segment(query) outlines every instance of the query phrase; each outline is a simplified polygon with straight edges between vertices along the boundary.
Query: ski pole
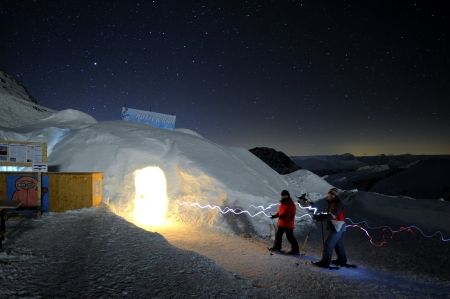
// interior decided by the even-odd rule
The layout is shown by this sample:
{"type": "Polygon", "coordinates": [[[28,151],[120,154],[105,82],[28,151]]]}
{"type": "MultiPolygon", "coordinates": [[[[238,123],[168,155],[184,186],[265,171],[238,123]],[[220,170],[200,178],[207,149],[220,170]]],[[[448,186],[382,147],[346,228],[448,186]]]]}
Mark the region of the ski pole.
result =
{"type": "Polygon", "coordinates": [[[323,225],[323,221],[321,221],[321,226],[322,236],[323,246],[325,244],[324,237],[323,225]]]}
{"type": "Polygon", "coordinates": [[[301,252],[300,254],[304,256],[305,254],[306,256],[306,250],[305,252],[306,244],[307,242],[311,232],[311,229],[306,236],[301,248],[300,252],[301,252]]]}
{"type": "Polygon", "coordinates": [[[276,227],[274,222],[272,218],[271,221],[272,224],[274,229],[274,233],[276,234],[276,227]]]}

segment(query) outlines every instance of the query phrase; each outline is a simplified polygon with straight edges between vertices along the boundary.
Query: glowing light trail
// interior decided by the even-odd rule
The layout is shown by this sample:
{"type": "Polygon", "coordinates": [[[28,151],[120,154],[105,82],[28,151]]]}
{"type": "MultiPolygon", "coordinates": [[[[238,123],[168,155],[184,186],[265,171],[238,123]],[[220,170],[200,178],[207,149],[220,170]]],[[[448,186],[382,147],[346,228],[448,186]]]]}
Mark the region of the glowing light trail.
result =
{"type": "MultiPolygon", "coordinates": [[[[435,236],[439,236],[442,242],[450,242],[450,238],[445,239],[441,231],[437,231],[430,235],[426,235],[419,227],[416,226],[400,227],[397,231],[388,226],[371,227],[367,221],[355,222],[350,218],[345,218],[351,223],[346,225],[347,228],[356,228],[364,232],[368,238],[371,244],[377,247],[381,247],[387,244],[386,238],[392,239],[395,234],[402,232],[408,232],[413,233],[416,231],[426,238],[434,238],[435,236]],[[384,232],[389,232],[390,236],[383,235],[383,241],[376,243],[368,230],[381,230],[384,232]]],[[[258,206],[250,205],[247,210],[239,208],[222,207],[215,205],[206,204],[205,206],[198,203],[182,202],[177,202],[179,205],[204,209],[216,210],[224,215],[230,213],[237,215],[246,214],[253,218],[261,215],[269,218],[272,216],[265,212],[280,205],[279,203],[272,203],[266,206],[260,205],[258,206]],[[258,212],[250,212],[251,209],[258,210],[258,212]]],[[[300,216],[296,216],[296,219],[302,219],[306,217],[313,218],[312,216],[318,212],[318,209],[312,206],[303,206],[298,203],[299,208],[311,212],[300,216]]]]}
{"type": "MultiPolygon", "coordinates": [[[[177,201],[177,204],[182,205],[180,206],[197,207],[203,209],[217,210],[222,214],[234,213],[235,215],[246,214],[253,218],[260,215],[264,215],[264,216],[269,218],[272,216],[268,214],[267,215],[266,211],[281,204],[277,203],[270,204],[267,206],[261,206],[250,205],[247,211],[240,208],[233,208],[225,207],[223,208],[219,206],[215,205],[205,204],[207,205],[202,205],[198,203],[182,202],[177,201]],[[262,210],[255,213],[249,212],[250,208],[262,210]]],[[[296,216],[296,219],[301,219],[305,217],[310,217],[312,220],[312,216],[308,214],[305,214],[301,216],[296,216]]],[[[299,206],[303,209],[313,210],[315,214],[318,209],[310,207],[305,207],[299,206]]]]}
{"type": "MultiPolygon", "coordinates": [[[[253,218],[261,214],[267,217],[271,216],[266,213],[265,212],[264,207],[260,206],[262,210],[256,213],[252,213],[246,210],[243,210],[239,208],[231,208],[227,207],[221,208],[220,206],[207,204],[206,205],[202,205],[198,203],[181,202],[177,202],[178,204],[182,206],[197,207],[203,209],[207,209],[216,210],[225,215],[225,214],[232,213],[236,215],[245,214],[246,214],[253,218]]],[[[253,207],[258,208],[260,207],[257,207],[253,206],[253,207]]]]}
{"type": "Polygon", "coordinates": [[[351,218],[346,218],[351,224],[346,226],[349,227],[358,227],[363,230],[367,232],[360,224],[364,224],[367,229],[374,230],[381,230],[384,232],[388,231],[391,235],[388,237],[392,239],[395,234],[402,232],[407,232],[414,233],[415,231],[420,233],[424,238],[434,238],[435,236],[439,236],[441,241],[444,242],[450,242],[450,238],[446,239],[441,231],[437,231],[432,234],[428,235],[423,232],[423,230],[416,226],[415,225],[404,227],[403,226],[396,230],[394,230],[389,226],[383,226],[371,227],[368,223],[367,221],[363,221],[355,223],[351,218]]]}
{"type": "Polygon", "coordinates": [[[373,245],[377,247],[381,247],[387,244],[387,241],[384,240],[379,243],[376,243],[374,242],[372,237],[367,230],[362,227],[363,226],[357,225],[347,225],[346,223],[346,227],[349,228],[357,228],[361,230],[366,234],[369,239],[369,242],[373,245]]]}

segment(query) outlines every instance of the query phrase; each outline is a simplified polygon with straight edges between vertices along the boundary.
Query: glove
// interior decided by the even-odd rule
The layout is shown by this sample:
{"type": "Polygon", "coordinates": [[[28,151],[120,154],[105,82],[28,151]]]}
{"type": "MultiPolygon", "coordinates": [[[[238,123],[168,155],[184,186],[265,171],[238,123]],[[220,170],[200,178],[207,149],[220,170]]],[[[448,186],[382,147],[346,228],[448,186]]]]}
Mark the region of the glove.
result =
{"type": "Polygon", "coordinates": [[[273,219],[277,218],[277,215],[271,215],[271,217],[269,218],[273,219]]]}
{"type": "Polygon", "coordinates": [[[329,219],[330,215],[327,213],[318,213],[313,215],[313,219],[316,221],[325,221],[329,219]]]}
{"type": "Polygon", "coordinates": [[[297,202],[300,204],[308,205],[309,203],[308,199],[304,198],[299,198],[297,202]]]}

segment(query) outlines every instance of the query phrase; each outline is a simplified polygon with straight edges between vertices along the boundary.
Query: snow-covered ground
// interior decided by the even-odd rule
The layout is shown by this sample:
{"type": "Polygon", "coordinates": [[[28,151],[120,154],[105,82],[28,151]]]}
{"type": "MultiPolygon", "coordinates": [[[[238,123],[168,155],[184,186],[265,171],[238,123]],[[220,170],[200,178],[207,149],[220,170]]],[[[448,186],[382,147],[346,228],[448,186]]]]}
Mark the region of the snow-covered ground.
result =
{"type": "Polygon", "coordinates": [[[361,192],[357,193],[348,208],[349,223],[358,222],[361,227],[349,227],[346,242],[350,261],[361,265],[357,270],[344,269],[334,272],[313,268],[308,261],[319,258],[322,246],[320,228],[299,208],[296,234],[301,243],[311,228],[311,239],[307,245],[308,255],[306,259],[269,255],[266,248],[271,245],[274,227],[267,215],[276,211],[280,191],[287,188],[293,196],[305,193],[320,207],[324,207],[323,197],[332,185],[304,169],[282,177],[246,149],[226,147],[215,143],[187,129],[164,130],[122,121],[98,122],[87,114],[71,109],[56,112],[37,106],[19,93],[0,93],[0,139],[7,140],[47,142],[50,167],[61,171],[103,171],[104,202],[110,207],[58,214],[45,215],[39,219],[16,223],[8,221],[8,254],[2,254],[0,261],[1,296],[58,297],[130,297],[137,298],[160,297],[328,297],[407,297],[448,296],[450,275],[450,243],[442,240],[450,238],[449,202],[419,200],[361,192]],[[429,239],[414,227],[399,233],[390,234],[386,224],[396,230],[417,224],[425,235],[435,234],[429,239]],[[146,226],[146,220],[162,219],[158,226],[146,226]],[[372,238],[373,246],[363,229],[367,229],[372,238]],[[388,240],[384,248],[374,246],[388,240]]]}
{"type": "Polygon", "coordinates": [[[240,280],[235,276],[225,271],[213,262],[195,253],[179,249],[170,244],[159,234],[143,230],[129,223],[105,209],[101,208],[49,215],[22,224],[11,238],[8,248],[9,254],[0,254],[0,298],[144,298],[221,297],[256,296],[258,293],[249,281],[240,280]]]}
{"type": "MultiPolygon", "coordinates": [[[[159,233],[144,230],[128,222],[103,207],[58,214],[47,214],[41,218],[18,223],[14,221],[9,222],[9,229],[15,232],[8,238],[8,254],[0,254],[0,298],[185,298],[189,297],[210,298],[274,298],[431,298],[448,298],[450,293],[448,262],[449,247],[436,241],[400,236],[389,247],[377,249],[368,244],[363,235],[350,230],[346,238],[347,249],[350,261],[359,265],[357,269],[328,270],[316,268],[309,263],[317,259],[321,249],[320,227],[312,227],[311,236],[306,247],[307,254],[304,258],[272,255],[267,250],[272,240],[257,238],[245,238],[211,229],[177,225],[160,229],[159,233]],[[421,274],[414,268],[417,261],[430,253],[437,256],[427,259],[432,263],[445,262],[435,266],[434,273],[421,274]],[[394,263],[395,271],[390,268],[387,263],[394,263]]],[[[298,230],[296,235],[301,243],[309,229],[298,230]]],[[[268,230],[274,229],[267,225],[268,230]]]]}

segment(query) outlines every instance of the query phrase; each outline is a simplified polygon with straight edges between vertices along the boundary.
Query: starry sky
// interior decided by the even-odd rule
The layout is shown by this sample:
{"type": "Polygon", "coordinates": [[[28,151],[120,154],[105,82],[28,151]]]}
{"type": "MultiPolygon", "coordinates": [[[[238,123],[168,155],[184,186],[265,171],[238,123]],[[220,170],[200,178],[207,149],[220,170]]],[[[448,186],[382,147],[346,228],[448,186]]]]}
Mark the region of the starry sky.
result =
{"type": "Polygon", "coordinates": [[[72,108],[83,111],[102,121],[119,119],[122,106],[177,115],[177,127],[189,128],[220,144],[250,148],[258,146],[272,147],[291,155],[302,155],[351,153],[361,155],[410,153],[415,154],[450,154],[450,31],[450,11],[443,1],[280,1],[81,1],[36,1],[2,0],[0,4],[0,68],[16,77],[42,105],[58,110],[72,108]]]}

